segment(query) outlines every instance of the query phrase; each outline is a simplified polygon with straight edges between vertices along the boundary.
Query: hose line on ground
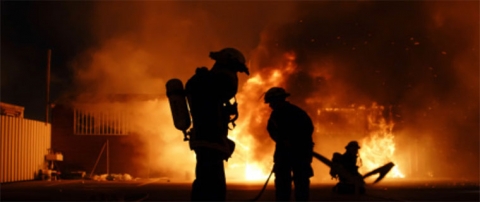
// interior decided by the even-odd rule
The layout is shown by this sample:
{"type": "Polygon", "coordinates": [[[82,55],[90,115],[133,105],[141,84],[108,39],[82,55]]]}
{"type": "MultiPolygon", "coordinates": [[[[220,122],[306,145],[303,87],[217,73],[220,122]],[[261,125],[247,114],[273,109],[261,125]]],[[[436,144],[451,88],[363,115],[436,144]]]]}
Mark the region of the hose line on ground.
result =
{"type": "Polygon", "coordinates": [[[269,180],[274,172],[274,168],[273,166],[272,170],[269,175],[263,187],[258,195],[254,198],[248,201],[257,201],[261,196],[265,190],[268,184],[269,180]]]}

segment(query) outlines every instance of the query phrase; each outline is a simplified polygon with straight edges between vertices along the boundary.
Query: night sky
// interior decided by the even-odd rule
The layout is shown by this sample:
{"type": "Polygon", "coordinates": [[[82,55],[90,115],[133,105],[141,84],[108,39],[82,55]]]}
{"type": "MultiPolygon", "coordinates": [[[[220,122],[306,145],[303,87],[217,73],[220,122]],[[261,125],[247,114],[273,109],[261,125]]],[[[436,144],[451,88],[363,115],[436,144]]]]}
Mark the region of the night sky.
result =
{"type": "Polygon", "coordinates": [[[68,63],[80,52],[89,47],[94,46],[95,42],[91,36],[84,20],[92,11],[93,2],[62,2],[26,1],[22,2],[8,1],[2,1],[1,6],[1,101],[25,107],[25,117],[31,119],[45,121],[46,74],[47,60],[47,50],[52,49],[51,64],[50,100],[54,100],[71,86],[72,73],[68,63]]]}

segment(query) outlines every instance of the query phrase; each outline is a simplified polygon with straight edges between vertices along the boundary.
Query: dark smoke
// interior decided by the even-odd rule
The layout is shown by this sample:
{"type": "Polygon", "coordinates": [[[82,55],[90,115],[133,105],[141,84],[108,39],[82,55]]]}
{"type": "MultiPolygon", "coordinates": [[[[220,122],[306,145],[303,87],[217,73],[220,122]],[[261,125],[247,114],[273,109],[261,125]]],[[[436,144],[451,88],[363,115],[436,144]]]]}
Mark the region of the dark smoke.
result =
{"type": "MultiPolygon", "coordinates": [[[[461,177],[478,180],[479,172],[479,39],[479,3],[474,1],[451,2],[422,2],[418,1],[382,2],[322,2],[300,2],[297,12],[298,16],[290,22],[267,31],[268,39],[263,41],[270,53],[278,53],[276,57],[285,52],[292,51],[296,53],[299,70],[287,79],[287,88],[296,95],[293,101],[302,105],[313,114],[317,108],[330,106],[345,107],[353,105],[370,105],[373,101],[384,106],[392,106],[395,116],[397,138],[400,142],[397,153],[407,152],[409,143],[417,141],[422,149],[420,153],[414,154],[422,158],[425,174],[427,171],[438,177],[461,177]],[[314,105],[303,102],[312,96],[320,100],[314,105]]],[[[264,67],[269,67],[266,61],[264,67]]]]}
{"type": "MultiPolygon", "coordinates": [[[[479,69],[479,3],[475,1],[449,2],[417,1],[371,1],[351,2],[347,1],[271,2],[242,1],[238,2],[173,2],[167,1],[149,2],[95,2],[95,14],[84,20],[92,24],[89,28],[99,43],[78,57],[74,64],[76,75],[77,93],[90,92],[98,94],[132,93],[159,94],[165,93],[163,87],[167,79],[178,77],[184,81],[200,66],[209,66],[213,63],[208,57],[208,52],[228,46],[237,47],[249,58],[254,58],[257,66],[250,67],[253,74],[276,65],[285,52],[295,52],[298,70],[287,79],[287,90],[293,93],[291,99],[315,115],[318,108],[326,107],[369,106],[374,102],[392,108],[396,124],[394,128],[398,142],[397,153],[409,151],[412,141],[418,142],[419,147],[417,155],[423,163],[422,172],[429,172],[438,177],[462,177],[479,179],[479,85],[478,81],[479,69]]],[[[171,144],[166,138],[169,131],[163,131],[159,143],[171,144]]],[[[267,137],[259,136],[261,143],[272,143],[267,137]]],[[[318,141],[317,146],[321,148],[330,143],[318,141]]],[[[265,131],[264,126],[258,126],[255,131],[265,131]]],[[[158,122],[151,121],[152,126],[158,122]]]]}
{"type": "MultiPolygon", "coordinates": [[[[174,128],[165,93],[165,84],[168,79],[178,78],[185,82],[195,72],[195,68],[203,66],[211,67],[213,62],[208,56],[210,51],[217,51],[226,47],[235,47],[247,56],[258,45],[260,38],[259,34],[268,24],[283,22],[289,19],[291,11],[294,7],[292,2],[237,2],[157,1],[148,1],[136,2],[130,1],[114,2],[94,1],[94,13],[86,19],[91,24],[88,28],[99,43],[78,56],[73,63],[76,87],[71,92],[80,98],[87,97],[92,102],[107,95],[119,94],[160,95],[162,99],[145,102],[124,103],[117,106],[117,111],[127,111],[131,116],[131,124],[135,124],[140,143],[135,145],[138,153],[148,153],[155,159],[151,162],[148,156],[138,157],[138,166],[175,178],[184,178],[186,172],[191,178],[194,170],[194,154],[182,140],[182,133],[174,128]]],[[[246,75],[241,75],[240,79],[245,80],[246,75]]]]}

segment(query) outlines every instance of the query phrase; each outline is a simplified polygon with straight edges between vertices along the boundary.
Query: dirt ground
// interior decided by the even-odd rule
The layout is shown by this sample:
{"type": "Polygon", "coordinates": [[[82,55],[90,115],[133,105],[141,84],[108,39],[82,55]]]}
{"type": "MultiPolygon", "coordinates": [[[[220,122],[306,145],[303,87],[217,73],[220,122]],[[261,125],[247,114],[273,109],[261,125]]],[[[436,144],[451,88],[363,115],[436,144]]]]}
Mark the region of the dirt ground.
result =
{"type": "MultiPolygon", "coordinates": [[[[1,201],[188,201],[190,198],[190,183],[186,182],[175,182],[158,179],[144,179],[146,180],[114,181],[74,180],[46,181],[36,181],[18,182],[1,184],[1,201]]],[[[480,201],[479,182],[445,181],[399,181],[383,182],[383,181],[367,188],[367,194],[362,196],[345,196],[333,194],[331,191],[333,184],[312,184],[310,201],[480,201]]],[[[247,201],[255,197],[259,192],[264,184],[260,183],[250,184],[228,183],[227,201],[247,201]]],[[[270,182],[266,190],[258,201],[274,201],[274,191],[273,182],[270,182]]]]}

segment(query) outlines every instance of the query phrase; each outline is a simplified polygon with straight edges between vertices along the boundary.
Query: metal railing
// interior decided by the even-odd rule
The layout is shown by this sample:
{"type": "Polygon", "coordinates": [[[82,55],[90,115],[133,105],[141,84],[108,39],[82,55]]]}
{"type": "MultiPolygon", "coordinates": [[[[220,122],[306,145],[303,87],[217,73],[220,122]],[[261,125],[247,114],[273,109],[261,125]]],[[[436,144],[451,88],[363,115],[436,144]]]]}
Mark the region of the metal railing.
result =
{"type": "Polygon", "coordinates": [[[87,110],[75,108],[73,117],[74,123],[73,129],[75,135],[127,135],[129,131],[129,126],[126,114],[121,112],[115,111],[99,111],[87,110]]]}

